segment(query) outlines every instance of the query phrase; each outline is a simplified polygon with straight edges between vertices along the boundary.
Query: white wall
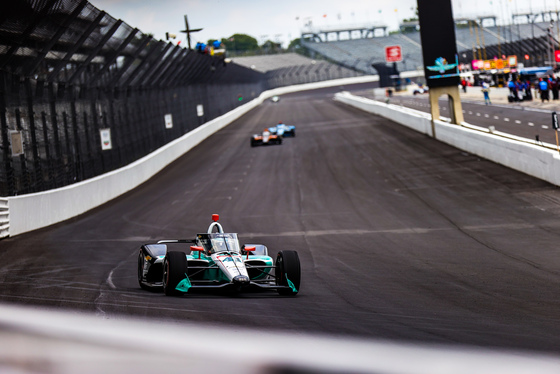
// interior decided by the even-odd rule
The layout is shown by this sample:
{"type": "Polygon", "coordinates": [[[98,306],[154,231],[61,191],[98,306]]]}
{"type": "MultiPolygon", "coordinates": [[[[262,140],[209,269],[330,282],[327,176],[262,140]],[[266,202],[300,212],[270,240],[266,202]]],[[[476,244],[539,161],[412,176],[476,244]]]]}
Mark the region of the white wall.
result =
{"type": "MultiPolygon", "coordinates": [[[[491,133],[486,129],[480,128],[465,123],[458,125],[437,120],[434,121],[436,137],[438,140],[473,154],[560,186],[560,155],[557,151],[525,141],[521,138],[511,136],[507,138],[495,132],[491,133]]],[[[371,113],[383,116],[422,133],[432,135],[431,124],[431,115],[421,112],[356,96],[345,92],[334,95],[336,100],[371,113]]]]}
{"type": "Polygon", "coordinates": [[[122,168],[85,181],[64,187],[39,193],[17,196],[8,198],[9,222],[8,236],[13,236],[57,223],[81,214],[113,199],[145,182],[162,169],[197,145],[212,134],[226,126],[254,108],[270,97],[299,91],[351,84],[377,81],[379,76],[367,76],[363,77],[348,78],[279,88],[264,92],[257,98],[248,103],[229,112],[201,126],[139,160],[122,168]]]}

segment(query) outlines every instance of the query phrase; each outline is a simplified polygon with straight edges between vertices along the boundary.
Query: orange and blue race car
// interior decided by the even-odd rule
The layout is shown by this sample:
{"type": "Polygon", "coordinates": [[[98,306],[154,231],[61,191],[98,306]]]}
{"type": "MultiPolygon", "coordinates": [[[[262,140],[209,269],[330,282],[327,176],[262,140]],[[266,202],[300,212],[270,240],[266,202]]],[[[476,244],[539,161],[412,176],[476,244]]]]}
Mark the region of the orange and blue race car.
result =
{"type": "Polygon", "coordinates": [[[282,144],[282,137],[279,135],[274,134],[269,131],[269,129],[265,129],[262,134],[254,134],[251,138],[251,147],[259,146],[264,145],[278,145],[282,144]]]}

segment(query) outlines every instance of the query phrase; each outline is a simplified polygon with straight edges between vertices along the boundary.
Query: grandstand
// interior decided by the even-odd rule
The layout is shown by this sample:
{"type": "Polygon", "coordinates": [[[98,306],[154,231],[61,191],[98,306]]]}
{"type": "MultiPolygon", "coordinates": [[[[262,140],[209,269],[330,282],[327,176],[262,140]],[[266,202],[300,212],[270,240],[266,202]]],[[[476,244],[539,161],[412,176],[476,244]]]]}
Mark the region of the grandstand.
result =
{"type": "MultiPolygon", "coordinates": [[[[317,36],[312,37],[307,33],[302,33],[301,44],[313,53],[352,69],[358,70],[368,74],[377,74],[371,64],[385,62],[385,46],[399,45],[402,47],[403,61],[397,64],[397,70],[402,71],[422,70],[423,66],[420,32],[408,27],[406,32],[391,33],[383,36],[373,36],[355,39],[327,41],[317,36]]],[[[480,59],[493,59],[498,51],[505,55],[515,54],[520,55],[529,52],[535,52],[534,48],[542,48],[542,39],[547,36],[548,28],[551,22],[540,22],[497,26],[495,22],[493,26],[479,28],[471,26],[463,20],[456,20],[456,41],[460,62],[469,63],[473,55],[480,59]],[[526,52],[520,49],[523,44],[518,41],[524,41],[526,45],[531,45],[535,47],[526,52]],[[488,48],[492,45],[496,48],[488,48]],[[534,39],[534,44],[530,41],[534,39]]],[[[546,63],[542,58],[537,61],[530,61],[536,65],[546,63]]],[[[555,36],[558,30],[553,30],[555,36]]]]}
{"type": "Polygon", "coordinates": [[[314,60],[296,53],[285,53],[287,54],[264,55],[240,57],[236,57],[232,58],[232,62],[245,67],[264,73],[269,71],[287,67],[311,65],[316,61],[314,60]]]}
{"type": "Polygon", "coordinates": [[[236,57],[232,61],[241,66],[252,69],[259,72],[265,73],[265,79],[267,83],[267,87],[280,87],[292,84],[301,83],[308,83],[316,81],[351,77],[364,74],[363,72],[347,68],[340,65],[331,63],[327,61],[319,61],[305,57],[296,53],[287,53],[285,54],[263,55],[258,56],[236,57]]]}

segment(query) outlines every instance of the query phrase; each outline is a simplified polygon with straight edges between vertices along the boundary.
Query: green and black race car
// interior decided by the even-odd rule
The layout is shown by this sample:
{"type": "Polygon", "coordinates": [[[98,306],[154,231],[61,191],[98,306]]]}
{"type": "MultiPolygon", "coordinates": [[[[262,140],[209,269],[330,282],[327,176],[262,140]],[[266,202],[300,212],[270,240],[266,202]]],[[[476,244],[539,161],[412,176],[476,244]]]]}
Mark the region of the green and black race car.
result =
{"type": "Polygon", "coordinates": [[[277,291],[280,295],[295,296],[299,291],[301,275],[300,263],[297,251],[287,250],[279,251],[275,260],[269,256],[267,247],[259,244],[247,244],[240,246],[236,233],[225,233],[219,221],[219,217],[216,213],[206,233],[197,234],[195,239],[183,239],[161,240],[155,243],[141,245],[138,257],[138,281],[142,289],[163,288],[165,295],[182,295],[196,290],[229,289],[236,291],[264,289],[277,291]]]}

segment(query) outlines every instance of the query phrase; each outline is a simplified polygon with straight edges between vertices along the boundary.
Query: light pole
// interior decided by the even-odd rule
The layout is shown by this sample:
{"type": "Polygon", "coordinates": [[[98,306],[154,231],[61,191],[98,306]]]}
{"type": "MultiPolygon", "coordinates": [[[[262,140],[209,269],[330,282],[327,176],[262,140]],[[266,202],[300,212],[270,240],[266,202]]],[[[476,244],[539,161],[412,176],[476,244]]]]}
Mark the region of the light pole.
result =
{"type": "Polygon", "coordinates": [[[185,30],[181,30],[181,32],[186,33],[187,37],[188,47],[189,50],[192,49],[191,46],[191,41],[190,34],[194,32],[198,32],[204,29],[201,28],[197,29],[190,29],[188,22],[187,15],[184,15],[185,22],[186,28],[185,30]]]}

